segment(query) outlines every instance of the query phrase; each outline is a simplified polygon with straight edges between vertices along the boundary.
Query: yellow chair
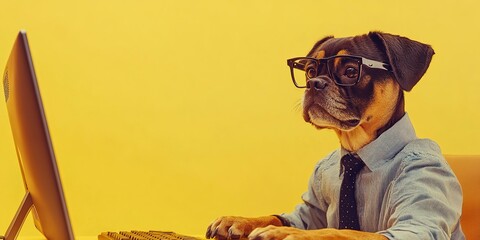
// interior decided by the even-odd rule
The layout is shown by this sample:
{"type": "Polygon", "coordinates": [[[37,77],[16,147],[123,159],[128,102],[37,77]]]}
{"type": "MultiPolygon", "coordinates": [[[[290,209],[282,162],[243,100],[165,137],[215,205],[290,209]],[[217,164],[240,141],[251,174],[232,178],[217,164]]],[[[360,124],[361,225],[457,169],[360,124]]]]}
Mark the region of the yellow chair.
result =
{"type": "Polygon", "coordinates": [[[445,155],[446,159],[457,177],[462,187],[463,193],[463,207],[461,221],[462,228],[468,240],[469,239],[480,239],[480,166],[480,155],[473,156],[459,155],[445,155]]]}

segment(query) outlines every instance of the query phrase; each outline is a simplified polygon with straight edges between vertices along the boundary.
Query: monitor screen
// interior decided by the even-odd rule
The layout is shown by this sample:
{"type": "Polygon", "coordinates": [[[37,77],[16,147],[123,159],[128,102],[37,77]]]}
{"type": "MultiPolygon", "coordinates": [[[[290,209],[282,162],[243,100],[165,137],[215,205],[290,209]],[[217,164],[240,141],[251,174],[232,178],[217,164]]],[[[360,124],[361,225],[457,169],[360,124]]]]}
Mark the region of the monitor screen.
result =
{"type": "Polygon", "coordinates": [[[15,239],[28,213],[32,212],[35,225],[44,236],[48,239],[68,240],[73,238],[73,234],[54,153],[47,124],[29,47],[25,31],[20,31],[16,39],[4,71],[3,82],[6,105],[19,163],[25,184],[26,194],[6,234],[5,239],[15,239]]]}

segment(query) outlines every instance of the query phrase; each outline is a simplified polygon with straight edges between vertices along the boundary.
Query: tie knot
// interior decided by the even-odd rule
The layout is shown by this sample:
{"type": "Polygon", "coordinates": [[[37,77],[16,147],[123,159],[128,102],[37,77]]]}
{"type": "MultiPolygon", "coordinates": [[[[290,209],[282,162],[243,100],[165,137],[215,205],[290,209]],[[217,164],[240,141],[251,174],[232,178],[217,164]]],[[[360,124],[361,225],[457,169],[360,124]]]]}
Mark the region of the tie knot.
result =
{"type": "Polygon", "coordinates": [[[344,170],[346,173],[350,173],[356,175],[364,166],[365,165],[363,161],[359,158],[351,154],[346,154],[348,155],[343,156],[341,160],[342,165],[344,166],[344,170]]]}

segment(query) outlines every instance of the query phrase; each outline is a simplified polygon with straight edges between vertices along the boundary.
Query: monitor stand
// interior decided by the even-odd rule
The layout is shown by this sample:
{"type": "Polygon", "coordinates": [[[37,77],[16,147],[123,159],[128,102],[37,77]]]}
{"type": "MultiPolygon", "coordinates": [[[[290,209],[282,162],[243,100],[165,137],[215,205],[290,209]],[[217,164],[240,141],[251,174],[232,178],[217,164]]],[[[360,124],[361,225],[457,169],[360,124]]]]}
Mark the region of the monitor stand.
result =
{"type": "Polygon", "coordinates": [[[21,228],[28,214],[33,206],[32,196],[31,195],[29,191],[27,189],[27,191],[16,214],[9,227],[5,235],[6,236],[0,236],[0,239],[10,240],[14,240],[16,239],[21,228]]]}

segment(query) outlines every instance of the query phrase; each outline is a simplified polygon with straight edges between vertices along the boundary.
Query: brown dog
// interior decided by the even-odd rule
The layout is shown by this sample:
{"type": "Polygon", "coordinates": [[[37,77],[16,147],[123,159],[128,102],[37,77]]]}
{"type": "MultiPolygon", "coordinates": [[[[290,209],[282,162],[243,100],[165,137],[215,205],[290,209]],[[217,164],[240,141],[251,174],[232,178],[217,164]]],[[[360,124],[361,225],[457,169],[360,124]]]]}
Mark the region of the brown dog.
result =
{"type": "MultiPolygon", "coordinates": [[[[404,105],[404,91],[410,91],[427,70],[434,52],[430,46],[399,36],[378,32],[371,32],[365,35],[345,38],[327,37],[317,42],[307,56],[288,60],[294,84],[301,88],[306,88],[303,103],[303,118],[319,129],[327,128],[335,131],[340,141],[342,151],[356,155],[387,131],[406,116],[404,105]]],[[[400,215],[407,211],[408,207],[400,204],[416,206],[418,197],[409,195],[407,182],[405,190],[395,191],[400,197],[391,197],[390,193],[393,183],[404,181],[402,176],[409,174],[407,164],[418,164],[421,161],[409,161],[416,156],[424,156],[416,152],[420,148],[416,146],[414,152],[408,152],[404,154],[409,160],[396,160],[398,164],[388,170],[392,177],[382,178],[385,184],[372,190],[375,194],[362,194],[358,189],[355,196],[361,200],[361,209],[370,209],[369,204],[382,205],[380,217],[371,217],[367,220],[373,227],[361,224],[363,229],[351,230],[338,230],[338,207],[333,199],[338,199],[341,177],[335,176],[342,168],[339,163],[340,153],[334,161],[329,158],[320,162],[332,165],[332,169],[317,167],[310,183],[312,187],[304,198],[305,204],[299,207],[293,217],[277,216],[268,216],[256,218],[230,217],[222,217],[214,221],[207,229],[207,238],[232,239],[247,237],[253,240],[286,239],[380,239],[397,238],[399,230],[398,225],[410,221],[415,236],[431,236],[436,239],[443,239],[438,236],[450,236],[459,226],[458,221],[461,204],[461,193],[455,177],[441,159],[431,164],[439,168],[435,172],[444,171],[440,176],[432,172],[431,182],[442,184],[441,177],[447,176],[447,182],[451,180],[451,190],[440,191],[439,196],[445,196],[451,193],[460,197],[445,203],[457,207],[451,211],[452,221],[446,210],[431,210],[435,219],[433,225],[446,223],[447,227],[430,232],[418,224],[430,224],[428,213],[420,213],[429,205],[421,206],[411,214],[400,215]],[[331,181],[323,180],[321,184],[317,182],[321,177],[325,178],[327,171],[334,171],[329,174],[331,181]],[[415,211],[419,213],[419,221],[405,220],[415,215],[415,211]],[[321,187],[334,190],[328,191],[319,190],[321,187]],[[395,227],[397,231],[383,232],[395,227]],[[402,195],[402,191],[408,196],[407,201],[402,195]],[[443,214],[447,215],[448,220],[443,221],[443,214]],[[385,191],[379,194],[374,191],[385,191]],[[391,202],[392,206],[384,205],[391,202]]],[[[385,154],[392,153],[391,159],[396,159],[400,154],[394,155],[402,148],[409,149],[407,142],[399,148],[376,144],[385,154]]],[[[362,170],[365,180],[374,169],[376,159],[365,159],[368,169],[362,170]]],[[[418,189],[427,189],[414,193],[420,196],[432,185],[419,183],[418,189]]],[[[395,133],[388,133],[394,136],[403,130],[398,128],[395,133]]],[[[454,235],[459,236],[463,235],[460,228],[454,235]]],[[[410,167],[421,172],[423,167],[410,167]]],[[[411,179],[416,179],[418,175],[412,175],[411,179]]],[[[436,198],[428,196],[424,199],[436,198]]]]}

